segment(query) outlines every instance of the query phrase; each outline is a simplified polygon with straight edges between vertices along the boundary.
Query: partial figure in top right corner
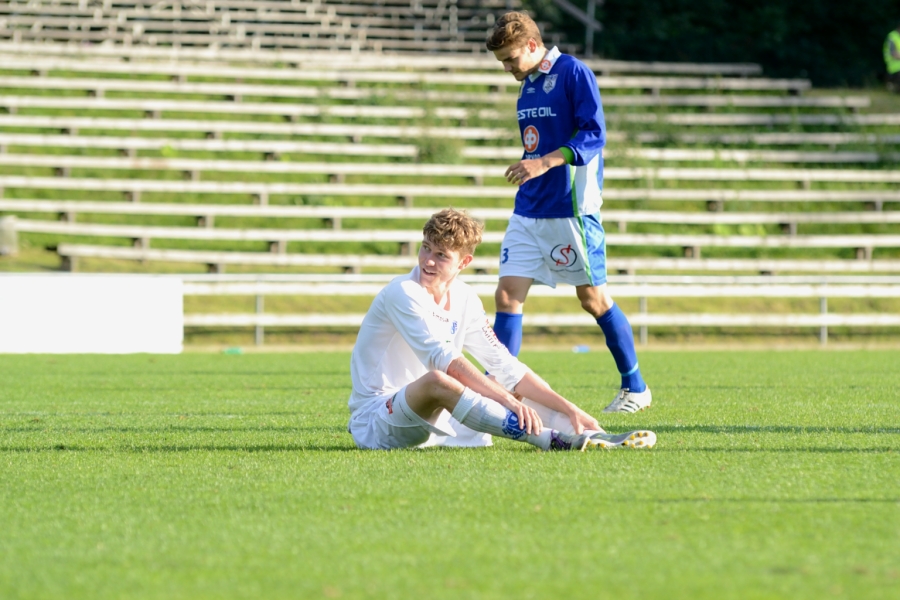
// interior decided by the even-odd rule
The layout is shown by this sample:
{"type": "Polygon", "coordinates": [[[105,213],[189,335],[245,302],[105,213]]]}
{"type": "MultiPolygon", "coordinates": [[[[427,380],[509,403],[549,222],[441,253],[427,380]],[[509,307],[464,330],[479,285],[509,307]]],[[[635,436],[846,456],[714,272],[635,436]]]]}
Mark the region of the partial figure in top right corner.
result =
{"type": "Polygon", "coordinates": [[[896,29],[891,31],[886,37],[883,48],[883,54],[886,66],[887,74],[887,89],[895,93],[900,93],[900,25],[896,29]]]}
{"type": "Polygon", "coordinates": [[[651,392],[641,376],[630,322],[607,291],[605,235],[600,215],[603,174],[602,148],[605,144],[605,124],[597,81],[591,69],[574,57],[544,46],[538,26],[526,13],[508,12],[497,20],[485,44],[507,71],[522,83],[517,104],[517,115],[524,148],[523,159],[506,169],[507,181],[518,186],[514,211],[502,242],[496,303],[495,334],[514,356],[521,347],[523,306],[532,284],[536,283],[554,287],[560,282],[574,285],[582,308],[593,316],[603,332],[621,377],[621,389],[603,412],[635,413],[651,405],[651,392]]]}

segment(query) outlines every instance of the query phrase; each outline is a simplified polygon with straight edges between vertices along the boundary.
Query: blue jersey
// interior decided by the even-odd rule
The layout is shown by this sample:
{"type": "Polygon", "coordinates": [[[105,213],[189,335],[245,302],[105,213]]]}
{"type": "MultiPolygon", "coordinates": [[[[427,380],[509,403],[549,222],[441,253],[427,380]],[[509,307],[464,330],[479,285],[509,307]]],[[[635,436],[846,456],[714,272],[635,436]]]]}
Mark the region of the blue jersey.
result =
{"type": "Polygon", "coordinates": [[[574,163],[552,168],[544,174],[521,185],[516,196],[514,213],[528,218],[565,218],[598,212],[602,201],[603,166],[602,149],[605,144],[605,125],[597,82],[592,70],[571,55],[561,54],[555,46],[542,61],[537,72],[523,80],[517,104],[517,115],[524,148],[524,159],[538,158],[564,147],[569,148],[574,156],[574,163]]]}

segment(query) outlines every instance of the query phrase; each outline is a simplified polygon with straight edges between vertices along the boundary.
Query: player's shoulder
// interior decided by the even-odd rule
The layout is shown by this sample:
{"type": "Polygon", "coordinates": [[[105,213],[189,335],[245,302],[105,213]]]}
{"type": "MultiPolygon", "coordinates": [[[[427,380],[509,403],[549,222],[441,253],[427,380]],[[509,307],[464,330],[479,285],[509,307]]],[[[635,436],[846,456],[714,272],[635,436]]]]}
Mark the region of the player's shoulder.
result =
{"type": "Polygon", "coordinates": [[[596,78],[591,68],[576,57],[566,54],[561,54],[556,64],[559,68],[560,72],[569,75],[573,75],[583,77],[588,76],[596,78]]]}
{"type": "Polygon", "coordinates": [[[483,312],[483,304],[480,297],[474,287],[457,277],[450,292],[455,296],[453,302],[456,303],[460,310],[468,314],[483,312]]]}
{"type": "Polygon", "coordinates": [[[467,296],[473,295],[473,296],[477,297],[475,290],[471,285],[457,276],[452,284],[451,291],[460,294],[464,294],[467,296]]]}
{"type": "Polygon", "coordinates": [[[393,278],[382,291],[385,296],[392,297],[404,296],[413,297],[417,295],[421,292],[422,288],[413,272],[410,272],[393,278]]]}

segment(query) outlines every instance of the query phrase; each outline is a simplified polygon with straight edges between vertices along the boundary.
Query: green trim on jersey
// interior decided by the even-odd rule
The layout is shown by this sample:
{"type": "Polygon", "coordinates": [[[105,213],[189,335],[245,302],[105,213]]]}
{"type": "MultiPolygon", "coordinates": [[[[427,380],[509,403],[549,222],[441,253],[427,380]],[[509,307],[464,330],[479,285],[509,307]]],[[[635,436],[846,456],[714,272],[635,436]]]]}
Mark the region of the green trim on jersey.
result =
{"type": "Polygon", "coordinates": [[[575,178],[576,168],[570,165],[566,165],[569,172],[572,192],[573,212],[574,217],[577,219],[580,236],[581,236],[584,268],[590,282],[594,281],[592,276],[588,254],[588,249],[583,216],[580,212],[578,204],[577,189],[575,183],[575,178]]]}
{"type": "Polygon", "coordinates": [[[571,148],[564,146],[559,149],[563,156],[567,164],[572,165],[575,158],[574,153],[571,148]]]}
{"type": "Polygon", "coordinates": [[[580,232],[582,243],[582,248],[584,255],[584,259],[585,271],[589,281],[592,286],[594,281],[591,270],[590,264],[589,249],[587,245],[583,215],[578,214],[576,217],[578,221],[579,232],[580,232]]]}

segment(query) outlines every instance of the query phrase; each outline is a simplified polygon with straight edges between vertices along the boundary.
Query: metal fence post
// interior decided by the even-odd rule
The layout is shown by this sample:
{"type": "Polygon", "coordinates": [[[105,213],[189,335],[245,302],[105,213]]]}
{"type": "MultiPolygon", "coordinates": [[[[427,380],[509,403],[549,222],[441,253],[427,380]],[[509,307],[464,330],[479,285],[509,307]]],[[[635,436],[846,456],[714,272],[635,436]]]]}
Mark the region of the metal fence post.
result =
{"type": "Polygon", "coordinates": [[[0,217],[0,255],[16,255],[18,252],[17,216],[0,217]]]}
{"type": "MultiPolygon", "coordinates": [[[[639,339],[641,345],[646,345],[648,342],[648,328],[646,324],[641,324],[639,332],[639,339]]],[[[639,313],[646,315],[647,313],[647,299],[644,295],[639,298],[639,313]]]]}
{"type": "MultiPolygon", "coordinates": [[[[827,325],[823,324],[820,328],[820,332],[819,336],[820,340],[820,345],[824,346],[827,345],[828,337],[828,329],[827,325]]],[[[820,312],[822,315],[826,315],[828,311],[827,297],[822,296],[824,297],[820,297],[820,312]]]]}
{"type": "MultiPolygon", "coordinates": [[[[258,324],[255,328],[255,345],[260,346],[264,344],[264,327],[258,324]]],[[[256,295],[255,302],[256,314],[262,314],[264,310],[264,297],[261,295],[256,295]]]]}

